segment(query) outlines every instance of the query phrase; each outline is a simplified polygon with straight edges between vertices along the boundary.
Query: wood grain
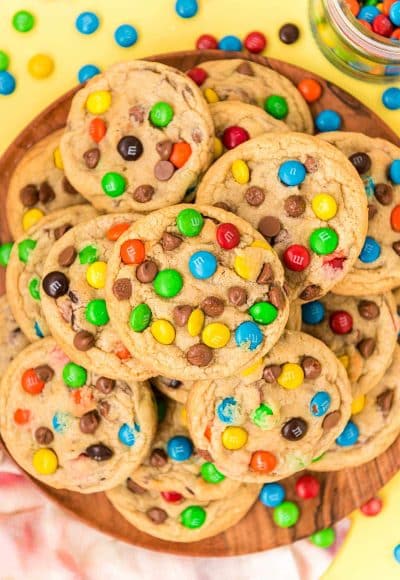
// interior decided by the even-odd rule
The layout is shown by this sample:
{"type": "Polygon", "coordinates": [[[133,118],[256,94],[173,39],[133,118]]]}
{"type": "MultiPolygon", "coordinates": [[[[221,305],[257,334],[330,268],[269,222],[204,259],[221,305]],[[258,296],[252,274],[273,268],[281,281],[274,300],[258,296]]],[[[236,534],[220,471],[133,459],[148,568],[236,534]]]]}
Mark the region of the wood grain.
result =
{"type": "MultiPolygon", "coordinates": [[[[307,536],[319,529],[330,526],[372,497],[400,468],[400,441],[398,440],[387,452],[374,461],[354,469],[348,469],[338,472],[314,474],[322,484],[318,499],[298,501],[294,490],[295,482],[299,475],[291,477],[283,482],[287,492],[287,498],[298,502],[301,509],[301,516],[296,526],[289,529],[281,529],[275,526],[272,520],[272,511],[258,502],[247,516],[238,525],[215,537],[191,544],[183,544],[161,541],[139,531],[122,518],[114,509],[102,493],[86,495],[52,489],[33,480],[49,498],[88,524],[110,535],[135,545],[157,551],[193,556],[214,557],[240,555],[264,550],[286,544],[307,536]]],[[[339,112],[343,119],[343,130],[362,131],[368,135],[382,137],[400,145],[399,137],[378,117],[355,98],[336,86],[318,76],[293,65],[276,60],[252,55],[245,55],[251,60],[269,67],[285,75],[296,84],[305,77],[318,79],[324,89],[320,101],[311,105],[313,115],[323,109],[330,108],[339,112]]],[[[11,174],[27,149],[46,135],[65,125],[72,97],[80,87],[76,87],[53,103],[29,124],[9,147],[0,161],[0,201],[3,208],[11,174]]],[[[186,70],[206,60],[244,57],[243,53],[227,53],[219,51],[189,51],[155,56],[148,59],[159,61],[186,70]]],[[[10,240],[4,209],[0,214],[0,242],[10,240]]],[[[4,292],[4,271],[0,278],[0,293],[4,292]]]]}

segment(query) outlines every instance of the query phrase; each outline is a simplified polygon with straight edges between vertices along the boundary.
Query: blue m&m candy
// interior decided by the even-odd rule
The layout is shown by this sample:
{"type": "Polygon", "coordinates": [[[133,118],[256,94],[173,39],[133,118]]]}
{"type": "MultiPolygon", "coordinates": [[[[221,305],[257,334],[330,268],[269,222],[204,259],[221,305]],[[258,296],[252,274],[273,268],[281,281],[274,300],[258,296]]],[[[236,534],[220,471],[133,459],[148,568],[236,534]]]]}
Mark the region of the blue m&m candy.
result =
{"type": "Polygon", "coordinates": [[[240,39],[237,37],[233,35],[227,35],[220,40],[218,44],[218,48],[221,50],[230,51],[241,51],[242,47],[242,43],[240,39]]]}
{"type": "Polygon", "coordinates": [[[227,424],[234,424],[238,408],[237,407],[237,400],[233,397],[225,397],[217,406],[217,415],[220,421],[227,424]]]}
{"type": "Polygon", "coordinates": [[[132,26],[128,24],[122,24],[116,29],[114,34],[114,38],[117,44],[122,47],[126,48],[130,47],[136,43],[138,38],[138,34],[136,29],[132,26]]]}
{"type": "Polygon", "coordinates": [[[237,346],[246,348],[251,351],[256,349],[263,341],[263,335],[260,329],[256,323],[249,321],[247,321],[242,323],[236,328],[235,333],[235,339],[237,346]]]}
{"type": "Polygon", "coordinates": [[[174,460],[179,462],[187,460],[190,458],[193,452],[193,445],[190,439],[184,436],[175,436],[168,441],[167,446],[167,452],[169,457],[174,460]]]}
{"type": "Polygon", "coordinates": [[[310,404],[310,410],[313,416],[319,417],[325,415],[329,409],[331,402],[331,397],[328,392],[324,391],[320,391],[315,394],[312,398],[310,404]]]}
{"type": "Polygon", "coordinates": [[[315,124],[318,131],[323,132],[336,131],[341,129],[342,124],[342,120],[340,115],[336,111],[329,109],[325,109],[318,114],[315,118],[315,124]]]}
{"type": "Polygon", "coordinates": [[[53,417],[52,420],[52,426],[54,430],[58,433],[64,433],[68,428],[71,423],[72,418],[70,414],[65,412],[56,412],[53,417]]]}
{"type": "Polygon", "coordinates": [[[175,10],[178,15],[182,18],[190,18],[196,15],[198,11],[198,5],[197,0],[177,0],[175,6],[175,10]]]}
{"type": "Polygon", "coordinates": [[[368,21],[371,25],[376,16],[380,14],[380,11],[375,7],[377,6],[370,5],[366,5],[361,8],[357,16],[358,20],[368,21]]]}
{"type": "Polygon", "coordinates": [[[121,443],[125,445],[130,447],[134,445],[135,443],[136,438],[135,433],[135,425],[130,425],[126,423],[124,423],[120,428],[118,432],[118,437],[121,443]]]}
{"type": "Polygon", "coordinates": [[[391,164],[389,168],[389,176],[391,180],[394,184],[400,184],[400,159],[395,159],[391,164]]]}
{"type": "Polygon", "coordinates": [[[0,95],[8,95],[14,92],[16,86],[16,82],[14,76],[10,73],[7,71],[0,71],[0,95]]]}
{"type": "Polygon", "coordinates": [[[364,245],[359,256],[360,261],[364,263],[371,263],[377,260],[381,253],[381,248],[379,244],[371,236],[367,236],[365,240],[364,245]]]}
{"type": "Polygon", "coordinates": [[[382,95],[382,102],[387,109],[391,110],[395,110],[400,109],[400,89],[396,87],[392,87],[385,90],[382,95]]]}
{"type": "Polygon", "coordinates": [[[400,544],[398,544],[393,550],[393,555],[395,559],[399,564],[400,562],[400,544]]]}
{"type": "Polygon", "coordinates": [[[81,67],[78,72],[78,80],[81,84],[87,81],[96,75],[100,73],[100,69],[96,66],[91,64],[88,64],[81,67]]]}
{"type": "Polygon", "coordinates": [[[277,507],[285,500],[286,494],[284,487],[278,483],[269,483],[263,485],[259,497],[260,501],[267,507],[277,507]]]}
{"type": "Polygon", "coordinates": [[[359,430],[357,426],[353,421],[349,421],[344,429],[340,435],[336,440],[336,444],[343,447],[353,446],[358,440],[359,436],[359,430]]]}
{"type": "Polygon", "coordinates": [[[205,251],[198,251],[191,256],[189,260],[189,269],[192,275],[197,279],[205,279],[210,278],[214,274],[217,269],[217,265],[218,265],[216,257],[212,253],[205,251]]]}
{"type": "Polygon", "coordinates": [[[400,27],[400,2],[396,0],[391,6],[389,12],[389,16],[391,21],[395,26],[400,27]]]}
{"type": "Polygon", "coordinates": [[[79,14],[75,22],[76,29],[82,34],[89,35],[93,33],[98,29],[99,25],[99,18],[95,13],[91,12],[84,12],[79,14]]]}
{"type": "Polygon", "coordinates": [[[306,176],[306,169],[304,165],[300,162],[296,160],[289,160],[281,164],[278,173],[279,178],[281,182],[288,186],[295,186],[301,184],[304,180],[306,176]]]}
{"type": "Polygon", "coordinates": [[[325,313],[325,308],[322,302],[318,301],[315,301],[302,305],[302,321],[306,324],[318,324],[324,319],[325,313]]]}

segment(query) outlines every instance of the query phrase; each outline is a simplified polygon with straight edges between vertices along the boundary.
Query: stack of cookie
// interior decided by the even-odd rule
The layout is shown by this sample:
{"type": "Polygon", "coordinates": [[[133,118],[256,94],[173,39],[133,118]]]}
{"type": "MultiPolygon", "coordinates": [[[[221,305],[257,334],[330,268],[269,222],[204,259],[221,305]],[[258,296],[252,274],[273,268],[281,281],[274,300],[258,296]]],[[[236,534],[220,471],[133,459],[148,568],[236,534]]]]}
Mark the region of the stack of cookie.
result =
{"type": "Polygon", "coordinates": [[[7,257],[7,302],[3,299],[2,385],[0,393],[1,435],[10,453],[26,472],[50,486],[86,493],[104,491],[115,508],[137,528],[164,540],[190,542],[214,535],[237,523],[251,508],[263,483],[280,480],[304,469],[331,470],[360,464],[377,456],[392,443],[400,431],[396,297],[390,292],[400,284],[396,270],[400,252],[400,151],[393,144],[352,133],[333,133],[314,138],[311,114],[300,93],[287,79],[272,70],[245,60],[221,60],[205,63],[187,74],[158,63],[136,61],[116,65],[91,80],[74,96],[66,128],[34,145],[14,172],[8,195],[7,216],[16,243],[1,250],[7,257]]]}

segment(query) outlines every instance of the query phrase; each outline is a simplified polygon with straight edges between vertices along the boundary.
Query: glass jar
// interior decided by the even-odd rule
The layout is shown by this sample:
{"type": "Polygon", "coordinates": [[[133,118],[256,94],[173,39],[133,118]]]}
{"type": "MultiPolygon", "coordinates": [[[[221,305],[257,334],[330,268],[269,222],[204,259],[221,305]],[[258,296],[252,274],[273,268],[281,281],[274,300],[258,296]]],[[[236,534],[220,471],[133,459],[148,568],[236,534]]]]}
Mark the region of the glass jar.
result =
{"type": "Polygon", "coordinates": [[[309,0],[309,11],[312,30],[315,38],[324,55],[337,67],[348,74],[360,79],[378,82],[394,82],[400,78],[400,43],[393,39],[380,36],[366,29],[352,14],[345,0],[309,0]]]}

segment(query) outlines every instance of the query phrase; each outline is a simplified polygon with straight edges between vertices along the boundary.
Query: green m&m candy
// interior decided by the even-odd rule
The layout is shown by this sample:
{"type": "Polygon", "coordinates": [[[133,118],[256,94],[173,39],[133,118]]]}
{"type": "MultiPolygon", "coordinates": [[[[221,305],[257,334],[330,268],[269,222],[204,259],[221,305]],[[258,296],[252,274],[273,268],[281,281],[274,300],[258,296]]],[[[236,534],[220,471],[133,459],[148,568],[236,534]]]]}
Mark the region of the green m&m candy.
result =
{"type": "Polygon", "coordinates": [[[337,233],[333,229],[326,227],[322,227],[324,228],[319,228],[313,231],[310,237],[309,243],[312,251],[319,255],[325,255],[334,252],[338,245],[339,238],[337,233]]]}
{"type": "Polygon", "coordinates": [[[250,308],[248,312],[252,317],[254,321],[260,324],[266,325],[270,324],[275,321],[278,315],[278,309],[269,302],[258,302],[253,304],[250,308]]]}
{"type": "Polygon", "coordinates": [[[98,260],[98,251],[96,247],[91,245],[88,245],[83,248],[79,253],[79,258],[80,264],[89,264],[93,263],[98,260]]]}
{"type": "Polygon", "coordinates": [[[0,51],[0,71],[6,71],[9,65],[9,57],[7,53],[1,50],[0,51]]]}
{"type": "Polygon", "coordinates": [[[30,280],[28,287],[29,292],[32,298],[36,300],[40,300],[40,281],[38,277],[35,277],[30,280]]]}
{"type": "Polygon", "coordinates": [[[200,212],[194,209],[188,208],[181,211],[176,218],[176,222],[178,229],[180,233],[187,237],[194,237],[200,234],[204,224],[204,219],[200,212]]]}
{"type": "Polygon", "coordinates": [[[291,527],[295,525],[299,519],[300,511],[298,507],[294,502],[289,501],[285,501],[275,508],[273,512],[273,519],[276,525],[283,528],[291,527]]]}
{"type": "Polygon", "coordinates": [[[225,479],[225,476],[221,473],[218,470],[212,462],[206,462],[202,464],[200,471],[201,471],[201,475],[204,481],[208,483],[215,484],[219,483],[225,479]]]}
{"type": "Polygon", "coordinates": [[[99,326],[103,326],[109,322],[109,317],[105,300],[103,299],[94,299],[87,304],[85,311],[85,317],[87,321],[94,325],[99,326]]]}
{"type": "Polygon", "coordinates": [[[328,548],[335,542],[336,536],[335,532],[333,528],[326,528],[321,530],[317,531],[311,535],[309,539],[315,546],[322,548],[328,548]]]}
{"type": "Polygon", "coordinates": [[[62,374],[63,380],[66,385],[71,388],[79,388],[85,385],[87,380],[87,373],[86,369],[72,362],[69,362],[64,366],[62,374]]]}
{"type": "Polygon", "coordinates": [[[175,296],[182,290],[183,284],[183,279],[181,275],[177,270],[171,269],[166,269],[158,272],[153,282],[153,287],[155,292],[160,296],[164,298],[171,298],[175,296]]]}
{"type": "Polygon", "coordinates": [[[13,242],[8,242],[1,245],[0,246],[0,266],[6,267],[8,264],[10,256],[11,251],[13,246],[13,242]]]}
{"type": "Polygon", "coordinates": [[[37,244],[37,242],[31,239],[26,239],[18,244],[18,256],[20,261],[27,264],[31,251],[33,251],[37,244]]]}
{"type": "Polygon", "coordinates": [[[15,13],[12,20],[12,25],[16,31],[24,33],[29,31],[33,28],[35,21],[33,14],[25,10],[22,10],[15,13]]]}
{"type": "Polygon", "coordinates": [[[278,119],[283,119],[287,116],[288,112],[288,107],[286,99],[280,96],[276,95],[271,95],[265,100],[264,107],[265,111],[275,118],[278,119]]]}
{"type": "Polygon", "coordinates": [[[180,516],[181,524],[186,527],[192,529],[196,529],[201,527],[204,523],[206,519],[206,511],[202,507],[198,506],[190,506],[181,512],[180,516]]]}
{"type": "Polygon", "coordinates": [[[270,417],[273,417],[273,412],[270,407],[263,403],[261,403],[251,414],[251,421],[258,427],[262,429],[267,429],[271,428],[273,421],[271,421],[270,417]]]}
{"type": "Polygon", "coordinates": [[[130,325],[132,329],[136,332],[143,332],[149,325],[152,317],[152,313],[150,308],[147,304],[143,303],[135,307],[132,311],[130,315],[130,325]]]}
{"type": "Polygon", "coordinates": [[[174,114],[173,108],[166,102],[161,101],[152,106],[150,111],[149,118],[152,124],[157,127],[166,127],[170,123],[173,118],[174,114]]]}
{"type": "Polygon", "coordinates": [[[103,177],[101,181],[101,185],[104,192],[108,196],[113,198],[121,196],[125,192],[126,186],[126,182],[125,178],[121,174],[114,172],[107,172],[103,177]]]}

